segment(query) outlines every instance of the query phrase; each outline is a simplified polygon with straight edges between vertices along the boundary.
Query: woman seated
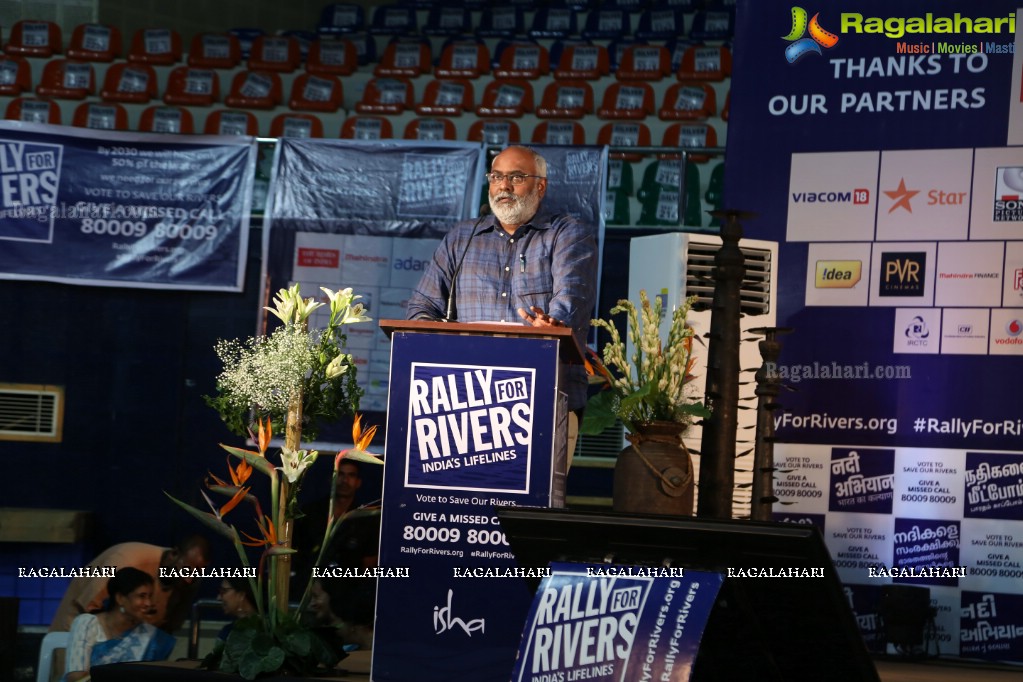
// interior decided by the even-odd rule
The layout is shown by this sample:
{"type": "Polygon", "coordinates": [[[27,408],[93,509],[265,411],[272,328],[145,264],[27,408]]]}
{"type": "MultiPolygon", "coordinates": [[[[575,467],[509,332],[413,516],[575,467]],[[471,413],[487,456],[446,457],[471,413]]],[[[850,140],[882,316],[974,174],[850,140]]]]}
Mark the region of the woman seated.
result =
{"type": "MultiPolygon", "coordinates": [[[[222,580],[218,593],[218,598],[222,605],[225,616],[235,619],[240,619],[257,613],[253,592],[248,578],[238,577],[230,577],[222,580]]],[[[218,635],[219,639],[226,640],[234,624],[233,622],[224,626],[218,635]]]]}
{"type": "Polygon", "coordinates": [[[72,622],[66,658],[67,673],[63,679],[67,682],[77,682],[90,679],[91,666],[114,663],[165,660],[174,649],[174,638],[145,621],[146,614],[152,607],[153,577],[137,568],[125,567],[118,570],[108,583],[109,597],[101,612],[78,615],[72,622]]]}

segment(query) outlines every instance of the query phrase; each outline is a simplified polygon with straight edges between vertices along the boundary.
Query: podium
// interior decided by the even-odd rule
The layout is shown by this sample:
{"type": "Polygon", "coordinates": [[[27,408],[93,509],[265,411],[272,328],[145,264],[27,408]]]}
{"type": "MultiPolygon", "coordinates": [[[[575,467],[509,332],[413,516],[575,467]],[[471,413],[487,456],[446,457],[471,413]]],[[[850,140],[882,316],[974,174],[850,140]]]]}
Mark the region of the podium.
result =
{"type": "Polygon", "coordinates": [[[405,568],[408,577],[383,577],[378,581],[371,680],[382,682],[508,681],[532,595],[513,556],[494,509],[504,507],[563,507],[566,471],[567,409],[560,376],[565,364],[582,362],[581,352],[569,328],[536,328],[523,325],[382,320],[379,326],[391,336],[391,349],[379,566],[405,568]]]}

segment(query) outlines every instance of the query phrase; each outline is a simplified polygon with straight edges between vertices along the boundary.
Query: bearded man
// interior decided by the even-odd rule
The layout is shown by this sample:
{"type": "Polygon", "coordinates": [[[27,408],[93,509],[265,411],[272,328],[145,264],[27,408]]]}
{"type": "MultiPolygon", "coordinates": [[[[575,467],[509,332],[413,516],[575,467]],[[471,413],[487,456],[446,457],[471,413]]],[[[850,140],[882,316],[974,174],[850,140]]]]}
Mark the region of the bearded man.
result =
{"type": "MultiPolygon", "coordinates": [[[[547,190],[547,162],[541,155],[526,147],[510,146],[495,157],[488,175],[490,214],[476,221],[460,222],[445,236],[408,303],[407,318],[475,322],[520,322],[537,327],[568,326],[583,348],[596,302],[597,244],[595,227],[584,225],[570,215],[545,212],[541,204],[547,190]],[[447,316],[453,289],[454,315],[447,316]]],[[[571,457],[577,425],[587,398],[587,380],[583,366],[569,366],[564,383],[571,415],[569,453],[571,457]]]]}

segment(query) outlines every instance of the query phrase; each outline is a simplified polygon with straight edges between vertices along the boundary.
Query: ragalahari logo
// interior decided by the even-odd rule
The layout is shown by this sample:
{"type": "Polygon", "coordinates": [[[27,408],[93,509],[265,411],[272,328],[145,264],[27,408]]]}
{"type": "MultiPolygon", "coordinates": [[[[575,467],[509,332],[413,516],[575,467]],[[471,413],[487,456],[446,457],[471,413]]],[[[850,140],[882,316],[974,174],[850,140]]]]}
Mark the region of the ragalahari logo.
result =
{"type": "Polygon", "coordinates": [[[819,13],[814,14],[808,21],[808,13],[804,8],[795,6],[791,8],[792,20],[792,27],[790,33],[782,38],[792,43],[785,48],[786,58],[791,65],[807,54],[811,53],[822,54],[821,47],[832,48],[838,43],[838,36],[822,28],[818,21],[819,13]],[[807,32],[810,37],[804,37],[807,32]]]}

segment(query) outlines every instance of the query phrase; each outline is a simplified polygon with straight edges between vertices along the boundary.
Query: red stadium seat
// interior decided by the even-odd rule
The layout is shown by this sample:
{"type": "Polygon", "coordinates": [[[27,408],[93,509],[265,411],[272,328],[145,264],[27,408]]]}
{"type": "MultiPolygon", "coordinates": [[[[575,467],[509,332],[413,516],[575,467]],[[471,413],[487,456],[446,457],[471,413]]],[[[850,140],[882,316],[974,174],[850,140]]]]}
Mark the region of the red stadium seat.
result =
{"type": "Polygon", "coordinates": [[[32,86],[31,77],[31,68],[28,61],[24,57],[0,55],[0,96],[15,97],[30,90],[32,86]]]}
{"type": "Polygon", "coordinates": [[[730,88],[726,94],[725,102],[722,108],[721,115],[722,120],[726,122],[729,120],[730,110],[730,88]]]}
{"type": "Polygon", "coordinates": [[[152,67],[143,63],[133,64],[120,62],[113,64],[107,69],[100,95],[104,101],[113,102],[136,103],[147,103],[158,96],[158,84],[156,74],[152,67]]]}
{"type": "Polygon", "coordinates": [[[36,123],[61,124],[61,110],[57,102],[50,100],[42,100],[18,97],[9,102],[6,109],[5,119],[36,123]]]}
{"type": "MultiPolygon", "coordinates": [[[[704,148],[717,146],[717,137],[715,128],[709,123],[702,122],[698,123],[675,123],[666,128],[663,136],[662,145],[666,147],[689,148],[704,148]]],[[[689,161],[696,163],[702,163],[709,160],[710,156],[703,154],[688,154],[689,161]]],[[[659,159],[674,159],[681,158],[679,154],[658,154],[659,159]]]]}
{"type": "Polygon", "coordinates": [[[248,66],[249,70],[280,72],[290,73],[298,68],[301,62],[301,54],[300,45],[297,39],[291,36],[259,36],[253,42],[248,60],[248,66]]]}
{"type": "Polygon", "coordinates": [[[351,75],[358,67],[358,55],[355,43],[345,38],[335,38],[321,37],[310,45],[306,63],[306,70],[315,75],[325,75],[342,76],[351,75]]]}
{"type": "Polygon", "coordinates": [[[191,112],[184,107],[152,105],[144,110],[141,114],[138,127],[140,131],[177,134],[194,134],[194,122],[191,112]]]}
{"type": "Polygon", "coordinates": [[[447,119],[435,118],[417,118],[410,121],[406,126],[403,138],[423,141],[456,140],[457,136],[453,122],[447,119]]]}
{"type": "Polygon", "coordinates": [[[241,50],[239,41],[237,37],[228,33],[199,33],[193,37],[188,57],[188,65],[196,68],[213,69],[233,69],[241,63],[241,50]]]}
{"type": "Polygon", "coordinates": [[[566,146],[585,145],[585,131],[580,121],[542,121],[533,131],[532,142],[536,144],[559,145],[566,146]]]}
{"type": "Polygon", "coordinates": [[[95,74],[92,64],[85,62],[74,62],[63,59],[51,59],[44,67],[39,83],[36,88],[36,94],[43,98],[74,99],[83,99],[95,93],[95,74]]]}
{"type": "Polygon", "coordinates": [[[684,52],[677,76],[679,81],[696,80],[703,80],[720,81],[731,75],[732,58],[730,50],[724,46],[691,46],[684,52]]]}
{"type": "Polygon", "coordinates": [[[78,127],[107,130],[128,130],[128,119],[127,112],[121,104],[115,103],[82,102],[76,109],[73,115],[72,125],[78,127]]]}
{"type": "Polygon", "coordinates": [[[10,37],[4,49],[8,55],[48,58],[63,51],[62,38],[62,33],[59,25],[51,21],[41,21],[23,20],[15,23],[11,29],[10,37]]]}
{"type": "Polygon", "coordinates": [[[536,117],[541,118],[564,118],[579,119],[593,112],[594,100],[592,86],[586,81],[557,80],[548,84],[545,89],[540,104],[536,109],[536,117]]]}
{"type": "Polygon", "coordinates": [[[72,59],[86,61],[109,62],[120,56],[122,48],[122,40],[120,31],[118,27],[96,24],[81,24],[74,29],[67,50],[67,56],[72,59]]]}
{"type": "Polygon", "coordinates": [[[164,102],[171,105],[194,106],[209,106],[220,99],[220,86],[219,75],[216,70],[190,67],[191,66],[180,66],[173,69],[169,74],[166,88],[163,98],[164,102]]]}
{"type": "Polygon", "coordinates": [[[499,63],[494,72],[495,78],[508,79],[534,79],[549,73],[549,54],[547,48],[536,43],[524,42],[514,42],[505,46],[498,57],[499,63]]]}
{"type": "Polygon", "coordinates": [[[182,41],[179,33],[173,29],[163,28],[149,28],[136,30],[127,57],[128,61],[133,63],[153,65],[171,65],[180,61],[182,54],[182,41]]]}
{"type": "Polygon", "coordinates": [[[433,80],[428,83],[425,90],[422,102],[415,107],[417,113],[424,116],[461,116],[464,111],[472,111],[474,104],[474,91],[471,81],[464,79],[450,79],[448,80],[433,80]]]}
{"type": "Polygon", "coordinates": [[[553,74],[556,79],[596,80],[608,75],[610,71],[607,48],[602,45],[568,45],[563,48],[556,68],[553,74]]]}
{"type": "Polygon", "coordinates": [[[304,113],[283,113],[275,116],[271,122],[270,136],[277,138],[285,137],[294,138],[323,138],[323,122],[315,115],[304,113]]]}
{"type": "Polygon", "coordinates": [[[674,83],[665,93],[663,103],[658,113],[659,118],[663,120],[689,120],[710,118],[716,114],[716,92],[708,83],[674,83]]]}
{"type": "Polygon", "coordinates": [[[431,71],[431,50],[430,43],[424,39],[395,39],[388,43],[378,64],[374,69],[374,75],[379,78],[414,78],[431,71]]]}
{"type": "Polygon", "coordinates": [[[315,75],[306,73],[297,77],[293,82],[288,104],[292,110],[301,111],[336,112],[343,105],[343,87],[342,82],[338,77],[330,75],[315,75]]]}
{"type": "Polygon", "coordinates": [[[245,71],[239,72],[234,76],[229,94],[225,98],[225,104],[230,107],[252,109],[272,109],[282,103],[283,99],[281,78],[277,72],[257,71],[245,71]]]}
{"type": "Polygon", "coordinates": [[[495,119],[493,120],[479,120],[473,123],[468,132],[467,140],[471,142],[477,142],[496,147],[501,147],[520,142],[520,131],[517,121],[495,119]]]}
{"type": "Polygon", "coordinates": [[[204,129],[204,134],[217,135],[255,136],[259,134],[257,119],[252,112],[240,110],[231,111],[225,110],[214,110],[209,113],[206,119],[204,129]]]}
{"type": "Polygon", "coordinates": [[[399,78],[373,78],[366,84],[363,94],[362,100],[355,105],[356,112],[366,114],[378,114],[395,115],[414,107],[412,83],[408,80],[399,78]]]}
{"type": "Polygon", "coordinates": [[[508,79],[504,80],[495,80],[486,85],[481,104],[477,109],[477,115],[482,117],[519,118],[525,113],[532,113],[534,108],[533,90],[530,82],[523,79],[508,79]]]}
{"type": "Polygon", "coordinates": [[[655,111],[653,90],[649,83],[643,82],[617,82],[610,85],[604,94],[602,105],[598,111],[598,117],[604,119],[626,119],[635,120],[642,119],[655,111]]]}
{"type": "Polygon", "coordinates": [[[623,56],[615,75],[616,79],[628,81],[657,81],[671,74],[671,58],[667,49],[660,45],[629,45],[624,51],[623,56]]]}
{"type": "Polygon", "coordinates": [[[372,140],[389,139],[393,138],[393,128],[390,120],[381,116],[352,116],[345,120],[342,126],[340,137],[344,139],[372,140]]]}
{"type": "MultiPolygon", "coordinates": [[[[620,121],[606,123],[599,129],[597,144],[618,147],[629,147],[634,146],[643,147],[650,146],[651,142],[650,130],[646,124],[641,122],[630,122],[620,121]]],[[[619,159],[631,162],[637,162],[643,159],[643,154],[624,151],[613,151],[609,153],[609,159],[619,159]]]]}
{"type": "Polygon", "coordinates": [[[490,58],[489,51],[485,43],[478,41],[459,40],[448,43],[442,50],[440,60],[434,72],[435,76],[439,78],[459,78],[474,79],[490,72],[490,58]]]}

